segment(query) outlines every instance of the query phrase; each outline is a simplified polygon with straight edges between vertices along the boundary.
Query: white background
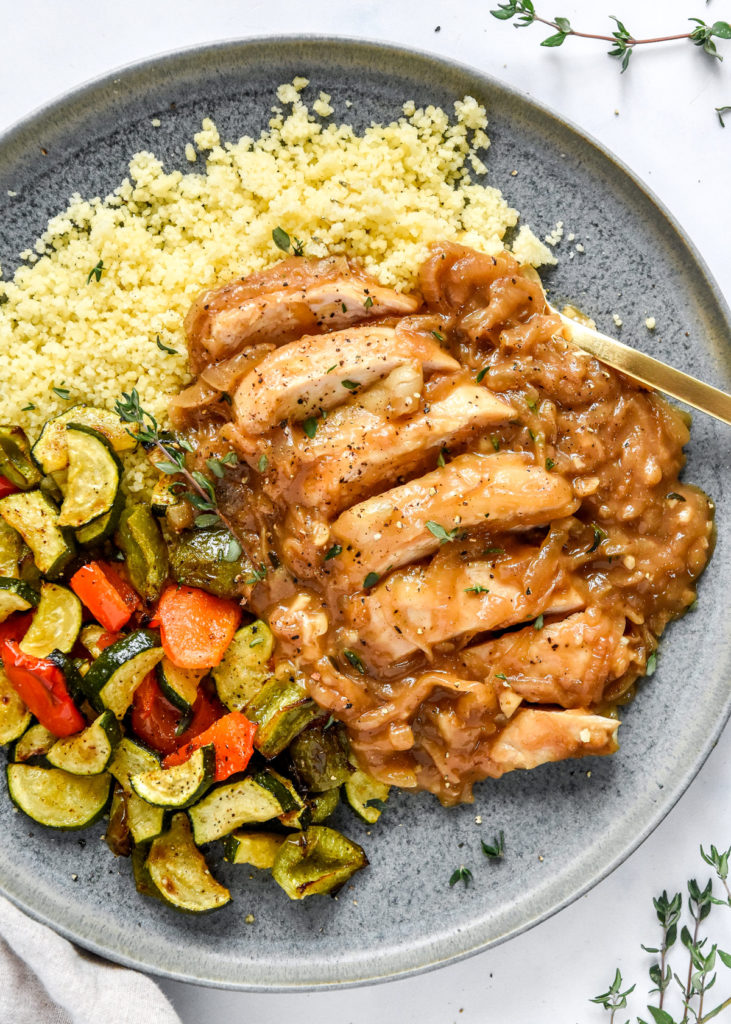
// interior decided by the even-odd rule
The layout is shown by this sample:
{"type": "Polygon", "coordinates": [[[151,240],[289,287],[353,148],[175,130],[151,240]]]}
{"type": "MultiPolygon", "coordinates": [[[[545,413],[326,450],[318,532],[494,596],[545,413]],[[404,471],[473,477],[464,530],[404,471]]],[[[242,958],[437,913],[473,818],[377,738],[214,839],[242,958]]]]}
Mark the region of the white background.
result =
{"type": "MultiPolygon", "coordinates": [[[[0,0],[0,131],[53,97],[113,68],[163,51],[221,39],[290,32],[337,34],[396,42],[448,56],[483,70],[542,101],[601,140],[646,181],[672,211],[703,254],[727,299],[731,299],[729,236],[731,225],[731,115],[722,131],[713,108],[731,103],[731,43],[720,43],[726,64],[712,61],[686,42],[649,47],[636,53],[628,73],[620,77],[617,64],[604,55],[606,44],[573,39],[557,50],[538,47],[545,33],[539,25],[519,31],[490,17],[491,0],[204,0],[22,0],[0,0]]],[[[284,1020],[323,1024],[493,1024],[587,1024],[609,1019],[587,999],[606,988],[617,965],[638,987],[629,1008],[645,1016],[648,958],[639,947],[657,939],[651,897],[666,887],[673,891],[694,875],[705,881],[707,870],[698,857],[698,844],[731,845],[731,735],[727,730],[696,781],[664,823],[623,866],[580,901],[530,932],[468,961],[411,979],[368,988],[296,995],[253,995],[210,990],[171,982],[162,984],[186,1024],[216,1024],[221,1021],[279,1024],[284,1020]]],[[[637,37],[685,32],[688,16],[731,20],[731,3],[718,0],[584,0],[580,3],[534,0],[539,14],[568,16],[578,30],[609,32],[608,14],[618,13],[637,37]]],[[[731,949],[731,911],[715,910],[714,939],[731,949]]],[[[731,992],[731,971],[717,986],[719,998],[731,992]]],[[[731,1020],[731,1008],[716,1020],[731,1020]]]]}

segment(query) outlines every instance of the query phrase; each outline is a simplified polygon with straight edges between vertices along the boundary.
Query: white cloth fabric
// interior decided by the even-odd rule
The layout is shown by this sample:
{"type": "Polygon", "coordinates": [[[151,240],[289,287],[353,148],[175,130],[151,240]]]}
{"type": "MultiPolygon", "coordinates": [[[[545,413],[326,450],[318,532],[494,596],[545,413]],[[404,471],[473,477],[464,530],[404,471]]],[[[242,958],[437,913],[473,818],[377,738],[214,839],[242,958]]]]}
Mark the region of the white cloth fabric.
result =
{"type": "Polygon", "coordinates": [[[45,926],[34,921],[0,896],[0,1021],[15,1024],[101,1024],[181,1024],[179,1017],[155,982],[139,972],[118,966],[80,949],[45,926]]]}

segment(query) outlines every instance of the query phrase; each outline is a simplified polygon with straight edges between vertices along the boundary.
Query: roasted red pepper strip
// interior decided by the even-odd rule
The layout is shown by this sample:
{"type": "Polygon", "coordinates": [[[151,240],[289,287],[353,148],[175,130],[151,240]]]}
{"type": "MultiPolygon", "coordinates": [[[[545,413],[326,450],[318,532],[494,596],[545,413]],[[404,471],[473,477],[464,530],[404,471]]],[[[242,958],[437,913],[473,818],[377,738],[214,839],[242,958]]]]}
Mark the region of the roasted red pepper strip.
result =
{"type": "Polygon", "coordinates": [[[34,611],[28,611],[24,612],[17,612],[10,615],[4,622],[0,623],[0,649],[6,640],[21,641],[25,635],[31,624],[35,613],[34,611]]]}
{"type": "Polygon", "coordinates": [[[213,743],[216,755],[215,781],[222,781],[234,774],[245,770],[253,753],[253,739],[258,725],[250,721],[242,712],[232,712],[219,719],[194,739],[167,756],[162,763],[165,768],[185,763],[198,748],[213,743]]]}
{"type": "Polygon", "coordinates": [[[79,569],[70,580],[70,586],[98,622],[108,631],[115,632],[127,623],[138,604],[139,599],[134,591],[119,575],[113,567],[103,562],[91,562],[79,569]]]}
{"type": "Polygon", "coordinates": [[[0,498],[7,496],[11,494],[17,493],[20,489],[4,476],[0,475],[0,498]]]}
{"type": "Polygon", "coordinates": [[[5,640],[1,647],[2,659],[6,674],[10,682],[27,707],[43,726],[58,737],[70,736],[84,729],[87,723],[77,708],[68,691],[63,673],[59,667],[49,660],[25,654],[15,640],[5,640]]]}
{"type": "Polygon", "coordinates": [[[200,687],[190,715],[190,722],[179,736],[175,733],[186,716],[163,695],[154,673],[149,673],[134,693],[131,723],[136,736],[153,749],[164,754],[170,754],[197,736],[225,714],[224,706],[215,698],[209,695],[204,686],[200,687]]]}

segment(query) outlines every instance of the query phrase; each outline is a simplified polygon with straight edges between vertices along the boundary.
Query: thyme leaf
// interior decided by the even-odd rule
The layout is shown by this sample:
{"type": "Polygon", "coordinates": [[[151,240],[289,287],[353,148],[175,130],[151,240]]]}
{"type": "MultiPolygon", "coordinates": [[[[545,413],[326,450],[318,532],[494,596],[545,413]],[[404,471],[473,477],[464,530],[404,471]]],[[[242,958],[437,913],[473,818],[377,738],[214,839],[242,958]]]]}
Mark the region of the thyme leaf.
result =
{"type": "Polygon", "coordinates": [[[462,881],[466,889],[473,881],[473,876],[471,870],[462,865],[454,871],[449,880],[449,886],[452,887],[460,881],[462,881]]]}
{"type": "Polygon", "coordinates": [[[92,269],[89,273],[86,280],[86,284],[89,285],[94,278],[98,284],[101,279],[104,270],[104,264],[101,258],[98,263],[92,269]]]}

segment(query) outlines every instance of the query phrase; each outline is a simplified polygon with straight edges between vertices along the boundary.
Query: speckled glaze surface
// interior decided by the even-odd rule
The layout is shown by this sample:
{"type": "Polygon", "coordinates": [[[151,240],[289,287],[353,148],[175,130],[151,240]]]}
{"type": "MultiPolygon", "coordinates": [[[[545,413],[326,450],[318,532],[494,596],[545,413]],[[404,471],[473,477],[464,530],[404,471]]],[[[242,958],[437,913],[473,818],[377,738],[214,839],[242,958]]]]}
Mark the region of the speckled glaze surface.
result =
{"type": "MultiPolygon", "coordinates": [[[[214,873],[233,890],[234,902],[216,915],[187,917],[135,893],[129,861],[115,860],[101,841],[102,823],[82,833],[56,833],[33,825],[0,793],[0,889],[20,906],[81,945],[115,960],[175,978],[231,988],[278,990],[364,983],[425,969],[476,952],[535,924],[587,890],[626,858],[663,818],[699,769],[722,729],[731,707],[726,581],[729,577],[728,430],[697,413],[685,475],[717,500],[718,546],[700,589],[699,611],[668,629],[655,677],[623,715],[620,752],[613,758],[553,765],[478,786],[474,805],[444,811],[431,796],[394,793],[380,822],[370,830],[342,809],[339,824],[366,848],[372,865],[338,896],[291,904],[266,874],[222,864],[218,848],[210,853],[214,873]],[[506,834],[506,857],[499,865],[483,861],[478,844],[501,830],[506,834]],[[447,885],[450,873],[461,862],[473,863],[476,883],[468,890],[447,885]]],[[[331,95],[336,117],[357,125],[396,117],[405,98],[447,106],[467,92],[486,104],[490,120],[489,178],[541,236],[562,218],[585,244],[586,254],[566,257],[545,278],[555,304],[571,299],[611,334],[613,311],[620,311],[626,325],[622,339],[722,387],[731,386],[731,331],[728,310],[687,239],[643,187],[593,141],[489,76],[426,55],[364,42],[310,38],[271,38],[220,44],[151,60],[99,80],[44,109],[0,139],[0,262],[6,274],[73,192],[104,196],[124,177],[131,153],[151,148],[171,167],[188,168],[183,149],[205,115],[213,117],[225,139],[258,132],[267,121],[276,86],[298,74],[309,77],[312,97],[322,88],[331,95]],[[641,326],[649,313],[659,322],[654,334],[641,326]]]]}

